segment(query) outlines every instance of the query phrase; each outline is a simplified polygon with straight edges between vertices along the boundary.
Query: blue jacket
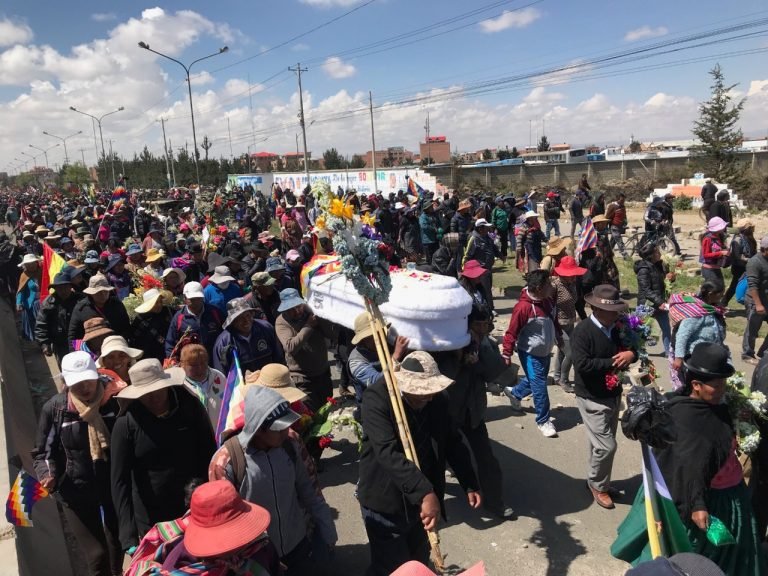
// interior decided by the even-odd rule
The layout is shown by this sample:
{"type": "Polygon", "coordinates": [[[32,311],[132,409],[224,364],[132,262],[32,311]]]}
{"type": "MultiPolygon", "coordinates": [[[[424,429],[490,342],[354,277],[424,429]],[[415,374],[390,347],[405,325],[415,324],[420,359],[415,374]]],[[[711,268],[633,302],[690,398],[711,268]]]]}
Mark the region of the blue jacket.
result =
{"type": "Polygon", "coordinates": [[[699,318],[687,318],[681,321],[676,330],[676,334],[674,342],[674,351],[675,357],[684,358],[691,353],[697,344],[705,342],[712,342],[723,344],[725,339],[725,327],[724,323],[720,317],[714,314],[710,314],[699,318]]]}
{"type": "Polygon", "coordinates": [[[231,352],[232,347],[236,348],[239,358],[240,366],[244,375],[247,369],[254,372],[263,368],[266,364],[273,363],[285,364],[285,358],[283,348],[278,340],[274,329],[268,322],[260,320],[254,320],[249,340],[227,329],[220,334],[215,343],[212,357],[213,361],[213,367],[224,374],[228,374],[233,356],[231,352]]]}
{"type": "Polygon", "coordinates": [[[205,287],[203,291],[206,304],[217,307],[225,316],[227,312],[227,304],[230,300],[243,296],[242,290],[238,284],[232,281],[225,291],[221,291],[215,284],[210,283],[205,287]]]}
{"type": "Polygon", "coordinates": [[[422,212],[419,218],[419,222],[421,233],[421,241],[422,245],[427,244],[436,244],[438,240],[437,237],[437,221],[434,215],[422,212]]]}
{"type": "Polygon", "coordinates": [[[222,324],[225,317],[217,308],[205,304],[200,320],[190,312],[186,305],[173,316],[167,334],[165,344],[165,356],[169,357],[178,341],[189,327],[193,333],[198,334],[202,344],[211,356],[216,339],[222,330],[222,324]]]}

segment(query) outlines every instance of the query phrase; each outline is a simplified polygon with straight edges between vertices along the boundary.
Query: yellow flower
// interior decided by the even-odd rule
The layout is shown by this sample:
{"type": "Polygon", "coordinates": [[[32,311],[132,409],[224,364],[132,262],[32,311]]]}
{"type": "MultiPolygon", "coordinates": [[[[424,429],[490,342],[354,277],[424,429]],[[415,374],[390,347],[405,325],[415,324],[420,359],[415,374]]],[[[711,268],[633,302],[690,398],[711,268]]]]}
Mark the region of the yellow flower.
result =
{"type": "Polygon", "coordinates": [[[330,210],[331,215],[336,217],[343,218],[344,216],[345,206],[344,202],[339,199],[333,199],[331,203],[330,210]]]}
{"type": "Polygon", "coordinates": [[[315,222],[315,226],[319,229],[325,229],[326,225],[325,218],[324,216],[318,216],[315,222]]]}
{"type": "Polygon", "coordinates": [[[363,214],[360,218],[362,223],[369,226],[373,227],[375,224],[375,216],[371,214],[363,214]]]}
{"type": "Polygon", "coordinates": [[[344,207],[343,212],[343,216],[345,219],[352,220],[354,213],[354,207],[350,204],[346,204],[344,207]]]}

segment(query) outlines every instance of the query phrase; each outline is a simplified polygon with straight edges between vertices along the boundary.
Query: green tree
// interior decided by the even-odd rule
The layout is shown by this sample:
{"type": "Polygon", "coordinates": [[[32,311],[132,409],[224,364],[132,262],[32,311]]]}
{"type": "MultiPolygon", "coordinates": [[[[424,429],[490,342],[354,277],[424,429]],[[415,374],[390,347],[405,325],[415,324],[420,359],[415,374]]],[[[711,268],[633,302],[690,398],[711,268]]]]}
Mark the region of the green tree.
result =
{"type": "Polygon", "coordinates": [[[485,149],[483,150],[482,155],[482,159],[486,161],[492,160],[493,158],[493,154],[490,149],[485,149]]]}
{"type": "Polygon", "coordinates": [[[381,163],[381,167],[386,168],[391,167],[392,165],[392,160],[388,157],[383,157],[381,163]]]}
{"type": "Polygon", "coordinates": [[[343,157],[339,154],[336,148],[330,148],[323,153],[323,157],[325,169],[330,170],[335,170],[340,169],[344,167],[344,161],[343,157]]]}
{"type": "Polygon", "coordinates": [[[719,182],[738,188],[745,184],[745,168],[738,163],[737,151],[743,139],[742,131],[737,125],[745,102],[745,98],[735,102],[731,92],[738,84],[726,85],[724,75],[718,63],[709,73],[713,80],[710,99],[699,106],[699,117],[694,123],[692,131],[694,135],[701,143],[691,149],[692,162],[697,169],[719,182]]]}
{"type": "Polygon", "coordinates": [[[513,147],[510,154],[511,154],[511,158],[517,158],[521,155],[516,147],[513,147]]]}
{"type": "Polygon", "coordinates": [[[630,143],[629,145],[629,149],[630,153],[637,153],[641,152],[642,144],[638,141],[633,139],[630,143]]]}
{"type": "Polygon", "coordinates": [[[74,184],[79,186],[90,181],[90,175],[86,167],[81,163],[76,163],[74,164],[69,164],[64,167],[62,177],[64,183],[74,184]]]}
{"type": "Polygon", "coordinates": [[[213,142],[209,139],[207,135],[205,135],[201,144],[201,146],[203,149],[205,153],[205,162],[208,162],[208,157],[210,148],[213,146],[213,142]]]}
{"type": "Polygon", "coordinates": [[[505,160],[511,158],[511,152],[505,149],[501,149],[497,151],[497,159],[500,160],[505,160]]]}
{"type": "Polygon", "coordinates": [[[537,146],[537,150],[540,152],[545,152],[550,150],[550,145],[546,136],[542,135],[539,141],[537,146]]]}
{"type": "Polygon", "coordinates": [[[420,164],[422,166],[426,166],[430,165],[434,162],[432,158],[428,157],[425,157],[421,159],[420,164]]]}
{"type": "Polygon", "coordinates": [[[354,154],[349,163],[349,169],[360,169],[365,167],[365,161],[364,157],[358,154],[354,154]]]}

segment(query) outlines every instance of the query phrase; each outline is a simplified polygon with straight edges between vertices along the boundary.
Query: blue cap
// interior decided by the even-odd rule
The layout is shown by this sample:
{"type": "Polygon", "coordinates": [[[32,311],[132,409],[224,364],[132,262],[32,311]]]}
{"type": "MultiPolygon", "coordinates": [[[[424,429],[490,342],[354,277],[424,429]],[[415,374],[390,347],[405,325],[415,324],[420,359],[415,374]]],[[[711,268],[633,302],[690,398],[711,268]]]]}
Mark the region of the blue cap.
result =
{"type": "Polygon", "coordinates": [[[108,257],[108,261],[106,267],[106,271],[110,270],[116,265],[124,261],[122,256],[118,254],[113,254],[108,257]]]}
{"type": "Polygon", "coordinates": [[[90,264],[99,263],[99,255],[97,251],[93,250],[86,251],[84,262],[86,264],[90,264]]]}
{"type": "Polygon", "coordinates": [[[283,312],[301,305],[306,304],[306,301],[302,298],[297,290],[293,288],[286,288],[279,293],[281,302],[277,310],[279,312],[283,312]]]}
{"type": "Polygon", "coordinates": [[[125,255],[130,256],[144,252],[139,244],[130,244],[125,255]]]}
{"type": "Polygon", "coordinates": [[[266,267],[266,272],[274,272],[278,271],[285,270],[285,266],[282,260],[278,257],[272,257],[267,259],[265,263],[266,267]]]}

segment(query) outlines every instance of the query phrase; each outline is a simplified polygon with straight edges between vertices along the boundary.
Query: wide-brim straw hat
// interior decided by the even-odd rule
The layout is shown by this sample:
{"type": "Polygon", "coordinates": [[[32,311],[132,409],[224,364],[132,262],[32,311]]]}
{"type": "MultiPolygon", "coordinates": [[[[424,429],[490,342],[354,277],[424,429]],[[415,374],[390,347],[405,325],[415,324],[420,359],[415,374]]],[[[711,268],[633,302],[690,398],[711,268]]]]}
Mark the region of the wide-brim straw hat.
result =
{"type": "Polygon", "coordinates": [[[621,312],[627,310],[627,303],[621,299],[619,290],[611,285],[603,284],[595,287],[592,292],[585,297],[585,301],[593,307],[604,310],[621,312]]]}
{"type": "Polygon", "coordinates": [[[157,249],[150,249],[147,254],[145,259],[146,263],[151,263],[163,259],[164,255],[163,252],[157,249]]]}
{"type": "Polygon", "coordinates": [[[571,242],[570,238],[566,237],[552,237],[547,243],[547,250],[546,255],[551,256],[555,256],[565,251],[570,246],[571,242]]]}
{"type": "Polygon", "coordinates": [[[96,361],[96,365],[99,367],[103,367],[103,358],[111,353],[116,351],[124,353],[134,360],[138,360],[144,354],[143,350],[129,347],[126,340],[122,336],[116,335],[112,335],[105,338],[101,347],[101,355],[96,361]]]}
{"type": "Polygon", "coordinates": [[[401,363],[399,370],[395,372],[400,391],[405,394],[417,396],[427,396],[440,393],[453,383],[453,380],[441,374],[434,359],[427,352],[415,351],[406,356],[401,363]]]}
{"type": "Polygon", "coordinates": [[[26,265],[36,263],[40,263],[43,259],[33,254],[25,254],[22,261],[18,266],[18,268],[22,268],[26,265]]]}
{"type": "Polygon", "coordinates": [[[747,218],[740,218],[736,223],[736,227],[740,230],[745,230],[751,228],[755,228],[755,224],[751,219],[747,218]]]}
{"type": "Polygon", "coordinates": [[[611,221],[603,215],[597,215],[592,218],[592,222],[593,224],[604,223],[608,223],[611,221]]]}
{"type": "Polygon", "coordinates": [[[260,371],[247,374],[245,379],[247,385],[257,385],[269,388],[277,392],[287,401],[291,404],[306,398],[307,394],[295,386],[292,382],[290,376],[290,370],[283,364],[272,363],[264,366],[260,371]]]}
{"type": "Polygon", "coordinates": [[[470,201],[465,199],[460,202],[457,209],[459,211],[471,209],[472,205],[470,201]]]}
{"type": "Polygon", "coordinates": [[[362,312],[354,319],[354,335],[350,343],[355,346],[367,338],[373,336],[373,330],[368,312],[362,312]]]}
{"type": "Polygon", "coordinates": [[[165,388],[176,386],[182,386],[186,377],[184,370],[176,366],[164,371],[159,360],[153,358],[141,360],[128,369],[131,385],[123,389],[116,397],[121,400],[135,400],[143,396],[165,388]]]}
{"type": "Polygon", "coordinates": [[[139,305],[135,308],[135,311],[140,314],[145,314],[151,311],[155,307],[156,303],[164,297],[162,293],[159,289],[152,288],[144,292],[142,296],[143,298],[143,303],[139,305]]]}

